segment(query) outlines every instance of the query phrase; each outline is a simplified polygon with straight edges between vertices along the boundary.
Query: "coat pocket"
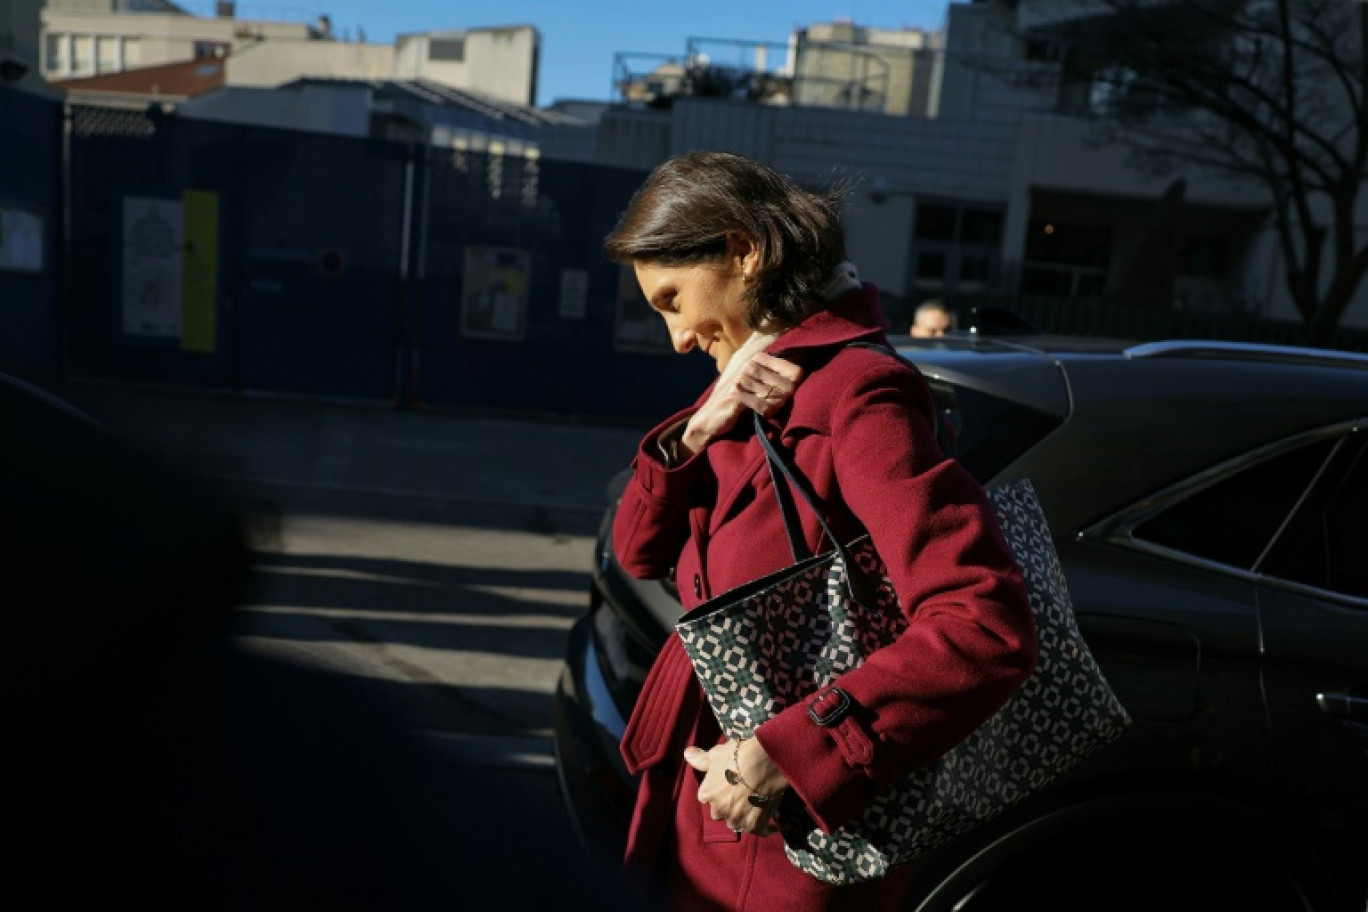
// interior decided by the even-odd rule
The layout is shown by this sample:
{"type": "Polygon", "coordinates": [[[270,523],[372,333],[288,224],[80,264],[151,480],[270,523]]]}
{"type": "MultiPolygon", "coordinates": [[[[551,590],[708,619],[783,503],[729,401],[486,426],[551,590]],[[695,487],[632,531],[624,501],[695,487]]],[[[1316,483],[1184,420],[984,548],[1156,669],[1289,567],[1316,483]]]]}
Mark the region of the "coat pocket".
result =
{"type": "Polygon", "coordinates": [[[706,843],[714,843],[737,842],[741,839],[741,835],[733,831],[724,820],[716,820],[712,819],[709,806],[705,803],[698,803],[701,814],[701,842],[706,843]]]}

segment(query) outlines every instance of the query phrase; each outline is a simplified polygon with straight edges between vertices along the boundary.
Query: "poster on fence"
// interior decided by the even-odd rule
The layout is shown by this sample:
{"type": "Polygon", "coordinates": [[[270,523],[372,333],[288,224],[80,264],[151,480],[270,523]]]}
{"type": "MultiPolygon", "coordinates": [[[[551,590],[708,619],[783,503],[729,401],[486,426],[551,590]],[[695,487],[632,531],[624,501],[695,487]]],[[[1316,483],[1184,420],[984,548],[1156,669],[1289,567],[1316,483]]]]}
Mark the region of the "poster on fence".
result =
{"type": "Polygon", "coordinates": [[[43,268],[43,218],[40,214],[22,209],[0,205],[0,269],[30,272],[41,272],[43,268]]]}
{"type": "Polygon", "coordinates": [[[666,325],[661,316],[646,303],[633,269],[623,265],[620,269],[616,299],[614,333],[614,348],[620,351],[660,354],[673,354],[673,348],[666,325]]]}
{"type": "Polygon", "coordinates": [[[179,341],[181,332],[182,226],[182,206],[179,199],[128,196],[124,200],[122,217],[121,330],[127,336],[179,341]]]}
{"type": "Polygon", "coordinates": [[[525,334],[530,270],[530,253],[523,249],[470,246],[466,248],[460,327],[462,336],[520,341],[525,334]]]}
{"type": "Polygon", "coordinates": [[[120,307],[119,329],[126,340],[151,344],[172,344],[188,352],[213,352],[217,339],[218,235],[218,193],[185,189],[178,197],[127,196],[123,199],[119,292],[120,307]]]}
{"type": "Polygon", "coordinates": [[[588,272],[582,269],[563,269],[561,274],[559,305],[557,313],[562,319],[585,320],[587,313],[588,272]]]}

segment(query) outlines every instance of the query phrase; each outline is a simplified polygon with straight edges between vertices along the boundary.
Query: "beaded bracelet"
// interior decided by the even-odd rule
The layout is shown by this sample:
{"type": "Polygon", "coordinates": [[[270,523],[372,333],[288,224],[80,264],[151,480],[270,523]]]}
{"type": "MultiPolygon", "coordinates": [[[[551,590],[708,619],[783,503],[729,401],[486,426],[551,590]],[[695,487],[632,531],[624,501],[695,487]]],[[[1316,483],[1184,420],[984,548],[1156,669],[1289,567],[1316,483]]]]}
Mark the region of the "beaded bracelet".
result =
{"type": "Polygon", "coordinates": [[[751,792],[747,799],[752,806],[759,808],[763,808],[771,801],[781,793],[775,792],[768,795],[761,793],[747,782],[740,773],[739,750],[742,742],[749,739],[739,739],[734,742],[733,757],[733,769],[726,769],[723,774],[727,782],[733,786],[739,785],[751,792]]]}

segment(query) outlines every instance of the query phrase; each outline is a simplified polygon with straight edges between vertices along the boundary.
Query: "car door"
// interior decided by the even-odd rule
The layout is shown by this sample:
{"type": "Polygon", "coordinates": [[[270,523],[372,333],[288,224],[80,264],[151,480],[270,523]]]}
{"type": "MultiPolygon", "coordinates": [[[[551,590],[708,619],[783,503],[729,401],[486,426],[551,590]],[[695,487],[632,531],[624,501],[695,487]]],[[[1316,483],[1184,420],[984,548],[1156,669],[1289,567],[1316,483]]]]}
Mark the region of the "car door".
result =
{"type": "Polygon", "coordinates": [[[1368,844],[1368,438],[1368,425],[1348,425],[1334,434],[1325,463],[1299,506],[1255,567],[1260,576],[1257,594],[1264,655],[1263,680],[1279,778],[1298,803],[1334,831],[1343,829],[1368,844]]]}
{"type": "MultiPolygon", "coordinates": [[[[1282,786],[1268,796],[1280,804],[1314,808],[1324,818],[1345,813],[1346,791],[1361,792],[1367,782],[1359,698],[1366,668],[1364,642],[1368,602],[1324,588],[1368,589],[1368,552],[1362,523],[1354,521],[1355,498],[1364,497],[1363,435],[1348,424],[1299,434],[1208,468],[1084,535],[1136,550],[1129,595],[1169,583],[1170,594],[1148,596],[1153,620],[1167,620],[1192,632],[1201,648],[1194,659],[1202,708],[1203,759],[1254,782],[1267,770],[1269,785],[1282,786]],[[1219,614],[1197,610],[1219,592],[1224,603],[1249,618],[1248,642],[1230,635],[1235,628],[1210,624],[1219,614]]],[[[1077,574],[1075,599],[1086,604],[1088,576],[1077,574]]],[[[1139,605],[1113,614],[1138,617],[1139,605]]]]}

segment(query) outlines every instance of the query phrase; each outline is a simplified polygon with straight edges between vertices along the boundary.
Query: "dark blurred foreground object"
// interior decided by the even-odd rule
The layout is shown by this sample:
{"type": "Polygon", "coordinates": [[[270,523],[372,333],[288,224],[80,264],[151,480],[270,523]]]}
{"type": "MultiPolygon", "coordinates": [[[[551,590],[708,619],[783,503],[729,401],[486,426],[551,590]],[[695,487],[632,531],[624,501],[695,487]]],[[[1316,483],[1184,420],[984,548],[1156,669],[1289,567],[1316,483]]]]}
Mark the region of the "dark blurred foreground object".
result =
{"type": "Polygon", "coordinates": [[[498,788],[488,772],[443,762],[411,733],[399,712],[356,679],[249,653],[233,639],[235,613],[246,591],[250,561],[244,522],[234,504],[200,479],[165,466],[57,398],[0,374],[0,603],[5,607],[9,648],[0,691],[4,737],[0,777],[9,840],[2,875],[10,893],[40,908],[172,910],[397,910],[439,908],[527,908],[582,898],[596,908],[635,908],[609,875],[591,870],[572,845],[557,858],[535,858],[525,848],[543,816],[564,811],[533,804],[513,788],[498,788]]]}
{"type": "Polygon", "coordinates": [[[152,461],[61,400],[11,378],[0,376],[0,590],[10,646],[0,691],[6,740],[3,785],[11,835],[9,886],[44,906],[98,908],[123,900],[138,900],[160,909],[158,899],[178,778],[185,766],[184,722],[191,710],[188,684],[206,649],[219,641],[244,590],[248,564],[244,534],[232,511],[205,487],[152,461]]]}

